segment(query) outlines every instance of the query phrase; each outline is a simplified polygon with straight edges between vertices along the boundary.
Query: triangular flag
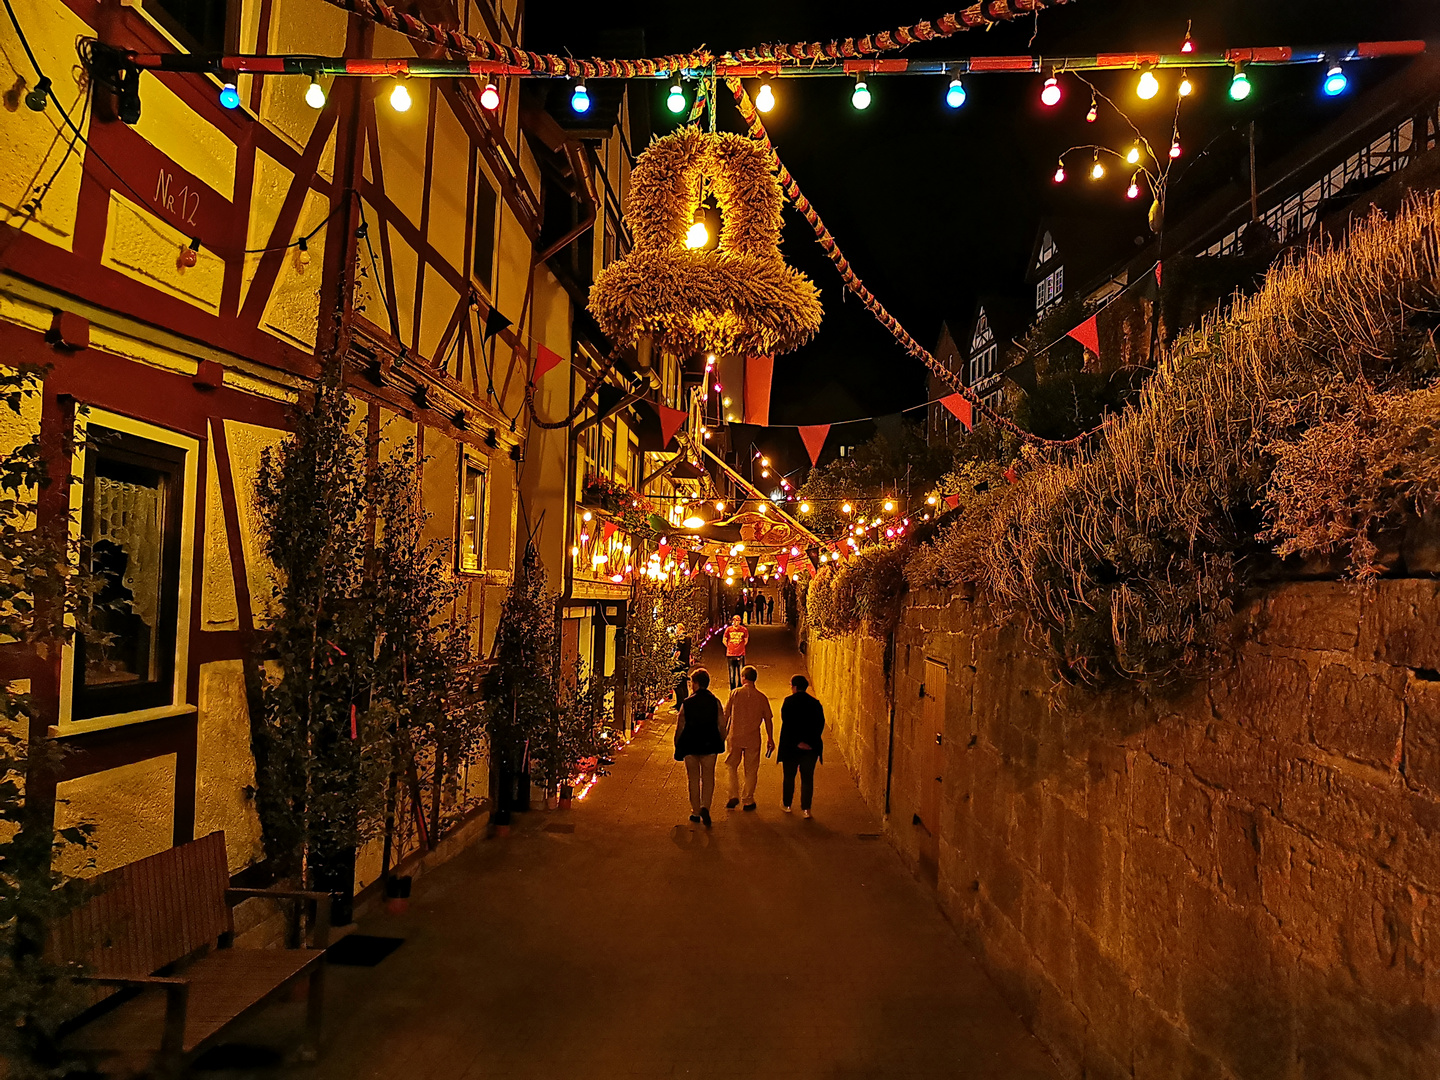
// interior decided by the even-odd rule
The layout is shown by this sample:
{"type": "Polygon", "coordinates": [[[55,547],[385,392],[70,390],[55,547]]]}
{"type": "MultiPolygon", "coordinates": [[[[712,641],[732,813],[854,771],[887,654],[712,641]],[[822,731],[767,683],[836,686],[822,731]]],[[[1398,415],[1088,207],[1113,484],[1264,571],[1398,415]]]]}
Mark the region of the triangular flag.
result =
{"type": "Polygon", "coordinates": [[[563,358],[556,352],[542,344],[538,344],[534,369],[532,376],[532,382],[537,382],[546,374],[560,364],[563,358]]]}
{"type": "Polygon", "coordinates": [[[946,503],[951,509],[955,509],[958,505],[959,499],[960,498],[958,494],[952,494],[944,497],[946,503]]]}
{"type": "Polygon", "coordinates": [[[1067,336],[1073,338],[1098,357],[1099,353],[1099,345],[1097,315],[1092,315],[1078,326],[1069,331],[1067,336]]]}
{"type": "Polygon", "coordinates": [[[625,391],[621,388],[608,383],[599,385],[595,395],[597,416],[602,419],[617,409],[626,396],[625,391]]]}
{"type": "Polygon", "coordinates": [[[683,410],[671,408],[662,404],[654,403],[658,414],[663,448],[668,446],[684,423],[688,414],[683,410]]]}
{"type": "Polygon", "coordinates": [[[750,576],[754,576],[758,573],[759,556],[746,556],[745,560],[749,568],[750,576]]]}
{"type": "Polygon", "coordinates": [[[704,563],[705,558],[702,552],[687,552],[686,558],[692,571],[698,571],[704,563]]]}
{"type": "Polygon", "coordinates": [[[670,551],[670,546],[663,537],[661,541],[657,546],[657,554],[662,565],[670,551]]]}
{"type": "Polygon", "coordinates": [[[1004,476],[1008,483],[1013,484],[1017,482],[1018,478],[1017,471],[1013,465],[1005,470],[1004,476]]]}
{"type": "Polygon", "coordinates": [[[806,553],[813,567],[818,570],[820,565],[819,560],[820,550],[818,546],[811,546],[806,549],[806,553]]]}
{"type": "Polygon", "coordinates": [[[717,566],[718,575],[724,577],[728,568],[728,561],[726,556],[717,554],[715,557],[715,562],[717,566]]]}
{"type": "Polygon", "coordinates": [[[777,557],[777,570],[780,575],[785,575],[788,571],[789,562],[790,556],[788,551],[781,551],[777,557]]]}
{"type": "Polygon", "coordinates": [[[495,307],[491,307],[486,316],[484,330],[484,338],[487,342],[491,338],[501,333],[512,325],[511,320],[506,317],[495,307]]]}
{"type": "Polygon", "coordinates": [[[953,393],[941,399],[940,403],[949,411],[968,429],[973,429],[973,407],[971,402],[960,393],[953,393]]]}
{"type": "Polygon", "coordinates": [[[823,449],[831,425],[825,424],[823,425],[799,426],[798,431],[810,457],[813,465],[818,465],[818,459],[823,449]]]}
{"type": "Polygon", "coordinates": [[[1162,263],[1157,261],[1154,269],[1154,273],[1157,286],[1162,285],[1162,263]]]}
{"type": "Polygon", "coordinates": [[[746,357],[744,379],[744,422],[768,427],[774,356],[753,356],[746,357]]]}
{"type": "Polygon", "coordinates": [[[602,525],[602,539],[608,542],[617,529],[617,525],[613,522],[606,521],[602,525]]]}

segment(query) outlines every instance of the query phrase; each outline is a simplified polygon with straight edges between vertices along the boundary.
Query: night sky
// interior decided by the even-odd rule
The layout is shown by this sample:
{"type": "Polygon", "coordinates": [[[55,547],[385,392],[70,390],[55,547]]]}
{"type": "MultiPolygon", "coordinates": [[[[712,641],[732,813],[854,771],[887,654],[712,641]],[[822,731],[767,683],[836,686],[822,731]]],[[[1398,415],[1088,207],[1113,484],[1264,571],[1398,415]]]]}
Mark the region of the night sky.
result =
{"type": "MultiPolygon", "coordinates": [[[[944,106],[944,77],[874,76],[869,81],[874,103],[863,113],[850,106],[851,83],[841,78],[775,80],[777,106],[765,119],[778,151],[864,281],[924,346],[933,347],[943,319],[960,335],[980,293],[1030,294],[1022,280],[1039,221],[1048,214],[1115,213],[1126,205],[1120,169],[1091,184],[1078,157],[1066,185],[1051,182],[1058,153],[1074,144],[1099,141],[1123,150],[1131,140],[1125,124],[1102,107],[1099,123],[1085,124],[1090,94],[1080,82],[1063,78],[1065,97],[1054,110],[1039,106],[1039,75],[967,76],[968,102],[958,111],[944,106]]],[[[1190,18],[1198,49],[1440,37],[1440,1],[1424,0],[1360,3],[1355,0],[1223,0],[1187,5],[1140,0],[1077,0],[1030,18],[887,55],[933,57],[1178,49],[1190,18]]],[[[584,56],[600,54],[603,31],[644,27],[647,56],[684,51],[703,44],[716,51],[774,41],[807,41],[859,35],[935,17],[954,6],[822,0],[699,4],[657,0],[528,0],[527,47],[584,56]]],[[[842,287],[804,222],[787,209],[785,256],[823,289],[826,321],[813,343],[778,360],[771,419],[776,423],[820,423],[895,410],[924,401],[924,372],[842,287]]],[[[1398,67],[1394,61],[1351,64],[1349,92],[1337,100],[1322,97],[1318,66],[1252,69],[1249,101],[1230,102],[1227,72],[1203,71],[1180,119],[1185,168],[1172,173],[1169,219],[1243,174],[1246,143],[1236,132],[1258,120],[1259,171],[1398,67]]],[[[1097,73],[1092,80],[1125,107],[1156,147],[1168,146],[1177,74],[1162,72],[1162,93],[1147,104],[1133,96],[1134,73],[1097,73]]],[[[650,82],[654,128],[662,133],[676,124],[663,105],[667,85],[650,82]]],[[[1143,199],[1115,227],[1145,236],[1143,199]]],[[[722,83],[722,128],[743,130],[722,83]]]]}

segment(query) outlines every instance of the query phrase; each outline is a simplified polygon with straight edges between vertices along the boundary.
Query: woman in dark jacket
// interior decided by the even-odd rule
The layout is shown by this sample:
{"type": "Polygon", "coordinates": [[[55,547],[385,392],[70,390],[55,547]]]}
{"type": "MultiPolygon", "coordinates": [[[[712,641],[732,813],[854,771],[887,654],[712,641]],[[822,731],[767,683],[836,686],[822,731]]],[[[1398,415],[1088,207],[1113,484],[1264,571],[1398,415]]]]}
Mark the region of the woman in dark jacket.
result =
{"type": "Polygon", "coordinates": [[[675,737],[675,759],[684,761],[688,776],[692,823],[702,823],[707,827],[711,826],[710,807],[714,792],[716,758],[726,748],[721,725],[722,704],[709,689],[710,676],[705,668],[696,668],[690,675],[691,694],[680,704],[675,737]]]}
{"type": "Polygon", "coordinates": [[[807,693],[809,683],[806,676],[797,674],[791,679],[792,693],[782,704],[778,759],[783,769],[782,799],[784,811],[790,814],[797,769],[801,779],[801,808],[804,818],[811,817],[815,765],[823,759],[822,734],[825,722],[823,708],[818,701],[807,693]]]}

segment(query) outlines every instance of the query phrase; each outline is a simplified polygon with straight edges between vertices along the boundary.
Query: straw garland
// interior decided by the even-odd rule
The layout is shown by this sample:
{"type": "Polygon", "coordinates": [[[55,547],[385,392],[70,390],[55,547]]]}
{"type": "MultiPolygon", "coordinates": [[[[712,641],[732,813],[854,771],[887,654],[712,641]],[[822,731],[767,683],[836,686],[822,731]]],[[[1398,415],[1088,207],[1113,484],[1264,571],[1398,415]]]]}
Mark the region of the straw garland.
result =
{"type": "Polygon", "coordinates": [[[800,272],[786,265],[780,252],[782,195],[767,153],[748,138],[734,134],[709,134],[688,126],[654,141],[635,163],[624,215],[636,239],[633,252],[602,270],[591,289],[589,307],[604,333],[617,343],[632,343],[647,333],[657,346],[681,355],[702,351],[764,355],[788,352],[807,342],[819,328],[822,312],[818,289],[800,272]],[[684,238],[701,203],[702,177],[709,182],[724,224],[716,250],[687,249],[684,238]]]}

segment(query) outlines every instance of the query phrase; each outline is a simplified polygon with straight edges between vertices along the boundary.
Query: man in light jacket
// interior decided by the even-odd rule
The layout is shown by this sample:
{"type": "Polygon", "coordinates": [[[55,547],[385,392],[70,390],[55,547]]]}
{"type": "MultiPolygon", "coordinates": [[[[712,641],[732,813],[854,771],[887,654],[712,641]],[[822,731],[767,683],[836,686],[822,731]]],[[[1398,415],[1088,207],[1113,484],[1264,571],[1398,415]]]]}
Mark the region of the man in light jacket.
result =
{"type": "Polygon", "coordinates": [[[760,763],[761,729],[763,724],[767,741],[766,757],[775,750],[772,709],[769,700],[756,686],[758,674],[754,666],[745,666],[741,673],[741,686],[732,692],[725,707],[728,751],[725,762],[729,772],[729,799],[725,807],[732,810],[742,803],[746,812],[756,810],[755,794],[760,763]],[[740,776],[742,760],[744,768],[744,784],[742,790],[740,776]]]}

